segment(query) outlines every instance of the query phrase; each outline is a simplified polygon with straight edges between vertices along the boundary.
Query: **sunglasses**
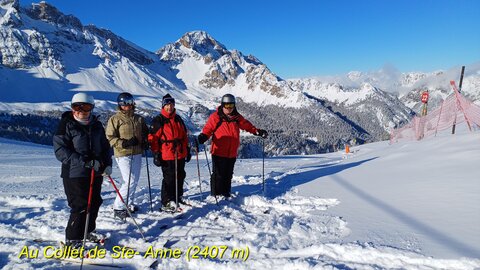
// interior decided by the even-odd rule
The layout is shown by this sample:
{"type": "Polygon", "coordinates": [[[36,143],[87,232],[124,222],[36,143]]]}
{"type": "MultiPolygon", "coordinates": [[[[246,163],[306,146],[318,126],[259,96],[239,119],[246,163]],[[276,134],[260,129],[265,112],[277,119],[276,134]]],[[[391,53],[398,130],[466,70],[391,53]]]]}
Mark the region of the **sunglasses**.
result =
{"type": "Polygon", "coordinates": [[[71,108],[75,111],[86,112],[90,112],[94,107],[94,105],[93,104],[85,103],[75,103],[71,105],[71,108]]]}
{"type": "Polygon", "coordinates": [[[235,104],[233,103],[226,103],[228,104],[224,104],[223,107],[229,109],[231,109],[235,107],[235,104]]]}
{"type": "Polygon", "coordinates": [[[135,103],[133,99],[128,100],[120,101],[119,104],[121,106],[131,106],[135,105],[135,103]]]}

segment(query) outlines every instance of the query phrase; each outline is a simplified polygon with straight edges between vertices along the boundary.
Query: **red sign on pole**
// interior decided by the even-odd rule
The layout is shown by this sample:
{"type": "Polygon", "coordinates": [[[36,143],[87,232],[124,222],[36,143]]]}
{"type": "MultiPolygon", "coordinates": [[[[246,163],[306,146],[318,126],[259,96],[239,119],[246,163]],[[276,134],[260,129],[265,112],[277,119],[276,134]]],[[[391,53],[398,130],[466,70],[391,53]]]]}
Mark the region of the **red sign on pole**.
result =
{"type": "Polygon", "coordinates": [[[421,99],[422,103],[427,103],[428,101],[429,95],[428,91],[426,91],[422,93],[421,99]]]}

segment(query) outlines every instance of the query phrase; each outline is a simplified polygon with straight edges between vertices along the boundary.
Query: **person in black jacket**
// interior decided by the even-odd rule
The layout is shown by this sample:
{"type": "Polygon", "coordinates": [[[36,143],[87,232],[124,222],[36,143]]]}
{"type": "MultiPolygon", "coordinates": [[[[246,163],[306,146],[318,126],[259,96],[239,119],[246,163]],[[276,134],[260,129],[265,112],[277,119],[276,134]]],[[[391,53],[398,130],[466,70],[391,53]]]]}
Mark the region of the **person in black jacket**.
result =
{"type": "Polygon", "coordinates": [[[96,220],[100,206],[103,201],[101,197],[101,187],[103,179],[102,175],[110,175],[112,171],[112,155],[109,143],[106,137],[104,128],[101,123],[92,113],[94,106],[94,101],[93,97],[84,93],[78,93],[73,96],[71,104],[72,111],[68,111],[63,114],[57,130],[53,138],[53,144],[56,158],[62,162],[61,176],[63,180],[64,187],[70,209],[70,216],[66,228],[66,244],[78,247],[81,243],[84,237],[86,218],[86,213],[88,201],[91,176],[92,170],[94,171],[94,182],[93,186],[87,239],[94,240],[99,237],[95,232],[96,224],[96,220]]]}

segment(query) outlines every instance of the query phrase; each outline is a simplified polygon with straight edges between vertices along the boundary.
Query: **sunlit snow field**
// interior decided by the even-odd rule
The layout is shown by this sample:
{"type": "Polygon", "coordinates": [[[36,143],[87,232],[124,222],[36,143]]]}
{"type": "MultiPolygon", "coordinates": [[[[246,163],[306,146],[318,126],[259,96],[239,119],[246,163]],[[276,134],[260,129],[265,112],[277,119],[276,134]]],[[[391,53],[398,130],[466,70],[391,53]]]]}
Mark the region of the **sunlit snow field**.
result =
{"type": "MultiPolygon", "coordinates": [[[[143,164],[138,201],[141,211],[133,216],[145,233],[145,242],[130,219],[124,225],[113,219],[112,204],[116,193],[105,178],[102,195],[104,199],[97,222],[97,230],[110,236],[105,248],[108,252],[105,259],[88,259],[87,263],[111,264],[128,269],[145,269],[153,264],[153,268],[164,269],[376,269],[389,268],[424,269],[474,269],[480,267],[480,186],[478,174],[480,159],[480,134],[476,132],[452,136],[446,134],[416,142],[400,142],[392,145],[382,142],[352,147],[352,153],[339,152],[320,155],[274,157],[265,159],[265,192],[262,191],[262,159],[237,160],[233,182],[234,199],[227,201],[220,198],[218,207],[213,197],[207,197],[209,189],[208,170],[204,154],[200,154],[201,193],[199,183],[195,155],[186,167],[185,195],[194,207],[185,207],[182,219],[158,211],[161,171],[149,159],[154,212],[150,212],[146,168],[143,164]],[[195,245],[200,247],[227,246],[228,250],[223,256],[187,260],[186,250],[195,245]],[[183,252],[179,259],[155,259],[141,257],[149,247],[179,249],[183,252]],[[128,246],[140,252],[133,259],[113,259],[113,246],[128,246]],[[249,257],[244,260],[231,257],[233,249],[248,249],[249,257]]],[[[80,264],[57,260],[45,259],[41,253],[37,259],[17,258],[24,246],[41,250],[64,239],[64,229],[69,213],[60,176],[60,164],[55,158],[51,147],[4,139],[0,139],[0,266],[4,269],[28,269],[35,268],[52,269],[77,268],[80,264]],[[54,242],[36,243],[33,239],[50,239],[54,242]]],[[[120,175],[115,163],[112,177],[118,182],[120,175]]],[[[97,265],[85,264],[85,269],[104,269],[97,265]]]]}

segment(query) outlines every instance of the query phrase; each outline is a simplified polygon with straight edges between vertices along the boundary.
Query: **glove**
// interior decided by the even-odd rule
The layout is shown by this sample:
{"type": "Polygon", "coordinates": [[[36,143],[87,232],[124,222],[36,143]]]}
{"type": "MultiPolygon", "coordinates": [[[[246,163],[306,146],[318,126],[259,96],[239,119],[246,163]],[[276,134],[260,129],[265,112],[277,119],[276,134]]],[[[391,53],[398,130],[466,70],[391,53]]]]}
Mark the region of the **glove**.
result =
{"type": "Polygon", "coordinates": [[[198,152],[199,148],[199,144],[197,139],[195,139],[193,143],[192,149],[196,152],[198,152]]]}
{"type": "Polygon", "coordinates": [[[203,134],[204,133],[200,133],[198,136],[198,143],[200,144],[204,144],[208,139],[207,135],[203,134]]]}
{"type": "Polygon", "coordinates": [[[101,166],[101,165],[100,161],[96,160],[92,160],[85,162],[85,163],[84,167],[90,169],[94,168],[94,171],[98,172],[101,166]]]}
{"type": "Polygon", "coordinates": [[[191,154],[191,148],[189,147],[187,147],[187,155],[185,161],[188,163],[191,159],[192,155],[191,154]]]}
{"type": "Polygon", "coordinates": [[[158,166],[156,167],[160,167],[165,164],[164,163],[164,162],[162,158],[162,154],[160,153],[154,153],[154,157],[153,161],[154,165],[158,166]]]}
{"type": "Polygon", "coordinates": [[[107,166],[104,170],[104,171],[102,175],[103,176],[110,176],[112,173],[112,168],[111,166],[107,166]]]}
{"type": "Polygon", "coordinates": [[[261,129],[257,129],[257,133],[256,135],[261,137],[263,138],[267,138],[268,136],[268,132],[265,130],[261,129]]]}
{"type": "Polygon", "coordinates": [[[127,148],[135,146],[139,144],[139,142],[137,138],[135,137],[133,137],[127,140],[123,140],[122,145],[123,148],[127,148]]]}

